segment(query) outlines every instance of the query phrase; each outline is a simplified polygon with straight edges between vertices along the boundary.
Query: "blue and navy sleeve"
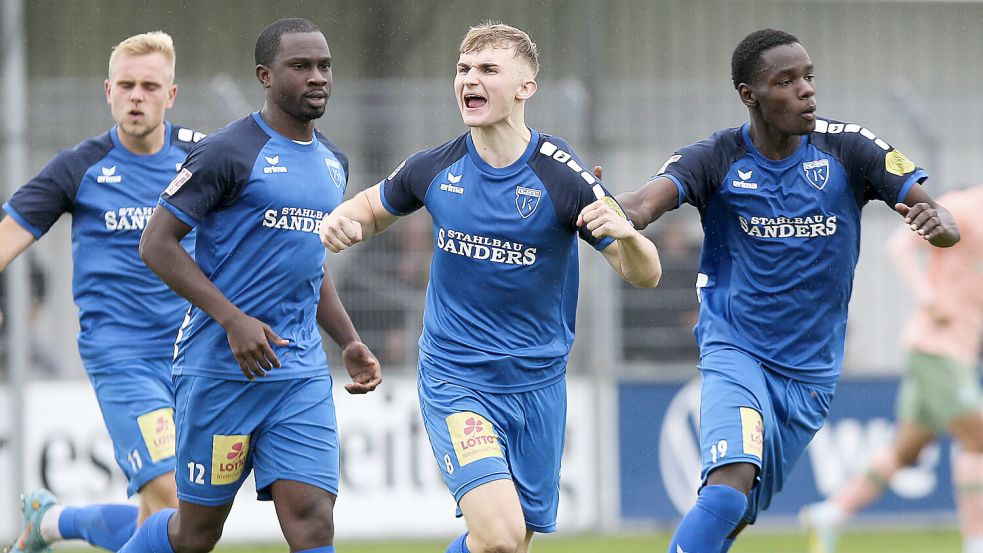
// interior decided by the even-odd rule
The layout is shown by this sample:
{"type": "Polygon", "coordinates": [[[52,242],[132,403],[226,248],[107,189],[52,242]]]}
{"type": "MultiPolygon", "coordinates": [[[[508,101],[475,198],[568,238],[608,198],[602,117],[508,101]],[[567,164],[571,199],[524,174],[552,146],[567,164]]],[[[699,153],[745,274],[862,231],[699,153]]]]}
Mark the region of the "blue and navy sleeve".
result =
{"type": "Polygon", "coordinates": [[[891,206],[902,202],[910,189],[928,178],[927,173],[922,168],[917,166],[898,150],[876,137],[869,132],[845,132],[837,134],[827,134],[826,138],[835,149],[835,142],[841,142],[837,157],[841,160],[848,175],[855,195],[860,205],[872,200],[880,200],[891,206]]]}
{"type": "MultiPolygon", "coordinates": [[[[675,183],[679,194],[677,206],[688,203],[698,208],[703,213],[711,197],[725,176],[733,157],[733,148],[725,148],[726,144],[733,141],[733,137],[722,135],[718,133],[704,140],[685,147],[677,151],[667,160],[654,177],[667,177],[675,183]]],[[[733,130],[721,132],[733,134],[733,130]]]]}
{"type": "Polygon", "coordinates": [[[624,212],[610,193],[593,175],[574,150],[572,146],[559,136],[542,135],[539,151],[530,159],[529,164],[547,190],[560,223],[572,232],[578,232],[579,237],[600,251],[614,241],[608,237],[598,239],[584,226],[578,228],[576,223],[580,212],[587,206],[599,199],[608,198],[611,206],[618,213],[623,216],[624,212]]]}
{"type": "Polygon", "coordinates": [[[343,172],[344,181],[343,186],[343,191],[347,189],[349,178],[349,160],[347,156],[340,147],[335,144],[321,133],[317,131],[316,136],[320,143],[333,154],[340,164],[343,172]]]}
{"type": "Polygon", "coordinates": [[[72,149],[59,152],[38,174],[18,190],[3,207],[9,216],[38,239],[45,234],[63,213],[73,211],[76,194],[86,172],[113,148],[107,134],[104,140],[100,138],[84,142],[72,149]]]}
{"type": "Polygon", "coordinates": [[[246,161],[251,156],[251,161],[254,162],[259,149],[234,147],[219,139],[213,140],[209,136],[193,147],[180,171],[161,196],[160,203],[185,224],[194,227],[211,211],[234,201],[238,196],[249,179],[253,163],[246,161]]]}
{"type": "Polygon", "coordinates": [[[425,196],[434,175],[427,179],[425,171],[421,171],[425,152],[419,152],[403,161],[386,179],[381,182],[381,189],[380,193],[383,206],[391,213],[398,216],[407,215],[421,208],[424,204],[425,196]]]}

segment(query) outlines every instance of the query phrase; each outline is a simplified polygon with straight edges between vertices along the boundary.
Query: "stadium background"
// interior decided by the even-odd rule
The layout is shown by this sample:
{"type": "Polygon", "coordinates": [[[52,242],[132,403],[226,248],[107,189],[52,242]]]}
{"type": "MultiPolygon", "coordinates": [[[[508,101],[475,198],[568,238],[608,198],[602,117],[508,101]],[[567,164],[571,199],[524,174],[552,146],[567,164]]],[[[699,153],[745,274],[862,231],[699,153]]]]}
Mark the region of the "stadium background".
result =
{"type": "MultiPolygon", "coordinates": [[[[322,26],[334,56],[334,93],[319,128],[347,151],[351,159],[350,195],[387,175],[406,155],[463,133],[451,88],[457,46],[468,25],[486,17],[526,29],[541,48],[540,90],[527,109],[529,125],[567,138],[587,163],[603,163],[607,186],[618,193],[639,186],[679,147],[747,118],[728,78],[732,47],[749,32],[769,25],[798,35],[817,66],[819,115],[865,125],[929,170],[933,194],[976,183],[983,138],[983,63],[983,3],[892,1],[633,1],[385,1],[281,2],[237,1],[131,3],[120,0],[3,2],[4,180],[2,200],[59,150],[112,125],[101,88],[110,48],[129,34],[160,28],[175,37],[179,94],[169,119],[209,132],[261,106],[262,93],[253,76],[252,48],[258,31],[278,17],[303,16],[322,26]],[[16,64],[17,44],[23,45],[22,67],[16,64]]],[[[615,531],[670,526],[678,516],[677,501],[666,471],[685,469],[693,420],[684,385],[694,375],[695,349],[689,329],[696,307],[693,280],[701,234],[696,211],[686,206],[648,229],[662,254],[667,273],[658,291],[636,291],[621,285],[598,256],[583,255],[578,339],[570,364],[573,386],[566,529],[615,531]]],[[[423,535],[451,535],[456,527],[427,522],[450,518],[426,449],[418,452],[412,382],[430,245],[428,217],[417,213],[371,243],[329,260],[333,277],[363,337],[384,361],[385,391],[367,402],[338,401],[343,434],[350,417],[354,468],[348,482],[351,496],[338,505],[340,518],[348,501],[426,496],[433,508],[409,503],[426,516],[404,525],[423,535]]],[[[99,464],[111,464],[75,346],[76,312],[71,300],[70,224],[67,216],[17,264],[31,266],[35,285],[44,280],[44,294],[28,294],[13,281],[8,296],[28,300],[29,383],[7,387],[3,405],[17,409],[0,423],[0,504],[7,505],[22,486],[45,482],[70,498],[118,499],[121,475],[104,476],[99,464]],[[23,447],[23,469],[10,457],[23,447]],[[83,419],[95,425],[72,427],[83,419]]],[[[798,504],[827,492],[873,447],[889,435],[894,382],[903,362],[896,338],[909,306],[880,246],[899,220],[881,204],[864,210],[864,240],[851,309],[844,383],[833,408],[834,420],[776,510],[761,522],[783,528],[798,504]]],[[[945,446],[923,468],[908,475],[914,494],[900,489],[867,521],[952,525],[945,446]]],[[[13,527],[14,511],[0,506],[0,531],[13,527]]],[[[7,319],[6,354],[19,323],[7,319]]]]}

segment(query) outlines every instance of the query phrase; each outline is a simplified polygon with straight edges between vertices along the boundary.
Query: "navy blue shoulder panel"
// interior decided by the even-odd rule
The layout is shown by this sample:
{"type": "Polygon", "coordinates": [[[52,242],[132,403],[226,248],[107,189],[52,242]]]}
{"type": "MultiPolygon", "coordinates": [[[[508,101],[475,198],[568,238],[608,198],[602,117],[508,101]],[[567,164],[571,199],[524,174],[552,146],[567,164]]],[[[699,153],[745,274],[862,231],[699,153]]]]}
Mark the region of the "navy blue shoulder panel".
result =
{"type": "Polygon", "coordinates": [[[8,213],[38,238],[49,230],[62,213],[73,211],[75,199],[84,176],[89,169],[108,154],[115,147],[109,132],[85,140],[72,148],[60,151],[40,172],[17,191],[6,204],[8,213]]]}
{"type": "Polygon", "coordinates": [[[197,221],[216,207],[229,205],[236,200],[249,180],[257,158],[270,137],[249,115],[209,135],[193,146],[181,171],[188,176],[179,175],[175,181],[182,180],[177,187],[171,186],[162,195],[163,199],[197,221]]]}
{"type": "Polygon", "coordinates": [[[655,176],[668,176],[682,189],[684,201],[697,207],[701,212],[705,209],[710,198],[723,181],[730,168],[736,161],[747,153],[747,148],[742,139],[740,127],[717,131],[703,140],[677,150],[655,176]]]}
{"type": "Polygon", "coordinates": [[[207,135],[192,128],[178,125],[172,123],[172,130],[170,138],[170,142],[172,146],[176,146],[188,153],[194,145],[203,139],[207,135]]]}
{"type": "Polygon", "coordinates": [[[889,144],[861,125],[820,118],[817,122],[816,130],[810,135],[810,140],[815,147],[836,159],[843,167],[848,177],[854,198],[861,207],[870,200],[879,199],[891,205],[899,201],[913,180],[919,182],[927,177],[923,169],[917,166],[889,144]]]}
{"type": "Polygon", "coordinates": [[[467,141],[467,133],[458,137],[435,148],[415,153],[398,166],[383,182],[382,191],[384,203],[395,215],[407,215],[423,206],[428,188],[437,175],[455,162],[468,154],[467,141]]]}
{"type": "MultiPolygon", "coordinates": [[[[601,184],[593,176],[590,168],[586,167],[571,145],[561,137],[540,133],[540,142],[537,146],[537,150],[530,159],[528,164],[540,179],[551,199],[558,219],[569,230],[576,230],[576,221],[581,209],[599,198],[593,187],[601,184]]],[[[609,195],[602,186],[603,195],[609,195]]]]}

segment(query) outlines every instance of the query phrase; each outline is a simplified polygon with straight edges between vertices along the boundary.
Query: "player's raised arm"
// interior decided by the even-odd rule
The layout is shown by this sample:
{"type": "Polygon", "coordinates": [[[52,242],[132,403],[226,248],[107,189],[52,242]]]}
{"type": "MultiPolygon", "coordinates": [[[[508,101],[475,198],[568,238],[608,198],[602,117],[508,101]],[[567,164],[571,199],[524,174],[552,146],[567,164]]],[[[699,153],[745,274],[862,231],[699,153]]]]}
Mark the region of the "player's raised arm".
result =
{"type": "Polygon", "coordinates": [[[381,183],[362,191],[343,203],[322,220],[320,231],[320,238],[325,247],[333,253],[338,253],[357,243],[383,231],[396,221],[398,217],[387,210],[380,201],[381,183]]]}
{"type": "Polygon", "coordinates": [[[382,381],[380,362],[361,340],[352,323],[350,318],[339,297],[328,270],[325,268],[316,315],[318,323],[342,349],[342,359],[353,382],[345,385],[346,390],[352,394],[364,394],[374,390],[382,381]]]}
{"type": "Polygon", "coordinates": [[[897,203],[894,207],[905,219],[905,223],[916,233],[936,247],[949,247],[957,243],[960,237],[958,228],[951,214],[943,207],[935,202],[924,188],[919,185],[914,185],[904,197],[904,203],[897,203]]]}
{"type": "Polygon", "coordinates": [[[0,271],[3,271],[9,264],[12,261],[35,242],[35,238],[33,234],[17,223],[12,217],[8,216],[0,220],[0,271]]]}
{"type": "Polygon", "coordinates": [[[638,190],[619,194],[616,198],[636,228],[641,230],[660,217],[666,212],[675,208],[678,204],[679,192],[672,180],[666,177],[656,177],[649,181],[638,190]]]}
{"type": "Polygon", "coordinates": [[[140,256],[151,270],[174,291],[207,313],[225,329],[231,349],[244,375],[251,380],[258,376],[266,376],[266,370],[281,367],[280,362],[270,346],[270,342],[283,346],[290,342],[279,337],[267,324],[247,315],[229,301],[215,285],[204,275],[199,266],[180,244],[181,239],[191,231],[190,227],[166,209],[156,209],[141,237],[140,246],[140,256]]]}

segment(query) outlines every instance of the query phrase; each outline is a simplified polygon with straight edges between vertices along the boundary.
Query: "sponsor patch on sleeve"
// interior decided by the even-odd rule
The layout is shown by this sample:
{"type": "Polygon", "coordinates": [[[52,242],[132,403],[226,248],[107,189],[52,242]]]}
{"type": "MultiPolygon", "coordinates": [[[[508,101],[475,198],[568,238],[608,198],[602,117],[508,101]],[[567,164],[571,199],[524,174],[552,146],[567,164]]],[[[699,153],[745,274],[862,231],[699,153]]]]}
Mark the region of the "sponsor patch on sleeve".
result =
{"type": "Polygon", "coordinates": [[[238,481],[242,475],[248,458],[249,443],[250,435],[213,435],[213,442],[211,476],[211,485],[218,485],[232,484],[238,481]]]}
{"type": "Polygon", "coordinates": [[[889,152],[885,155],[885,169],[890,173],[899,176],[903,176],[914,171],[916,167],[914,163],[898,150],[895,149],[889,152]]]}
{"type": "Polygon", "coordinates": [[[481,459],[493,457],[504,457],[497,434],[489,421],[480,415],[472,412],[453,413],[445,419],[458,461],[459,467],[481,459]]]}
{"type": "Polygon", "coordinates": [[[192,177],[192,173],[187,168],[182,168],[180,172],[175,177],[166,188],[164,193],[170,197],[174,194],[192,177]]]}
{"type": "Polygon", "coordinates": [[[137,422],[149,453],[152,461],[156,462],[163,459],[174,457],[175,453],[175,431],[172,408],[161,408],[137,417],[137,422]]]}
{"type": "Polygon", "coordinates": [[[755,456],[762,460],[764,431],[762,418],[760,413],[752,408],[744,407],[740,407],[740,413],[742,426],[743,442],[743,453],[755,456]]]}

